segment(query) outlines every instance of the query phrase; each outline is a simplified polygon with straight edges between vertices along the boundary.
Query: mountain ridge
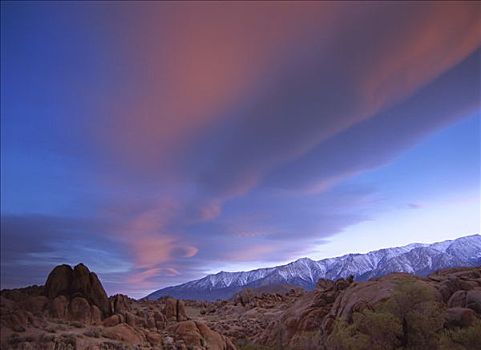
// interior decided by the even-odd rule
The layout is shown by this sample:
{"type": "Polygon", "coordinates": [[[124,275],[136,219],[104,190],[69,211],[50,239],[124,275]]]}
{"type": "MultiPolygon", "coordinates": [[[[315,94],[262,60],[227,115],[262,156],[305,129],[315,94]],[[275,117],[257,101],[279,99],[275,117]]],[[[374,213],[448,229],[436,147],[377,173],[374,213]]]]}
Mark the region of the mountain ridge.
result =
{"type": "Polygon", "coordinates": [[[230,297],[240,290],[247,287],[254,288],[276,284],[287,284],[302,287],[308,290],[313,289],[316,283],[320,278],[333,279],[344,278],[352,274],[356,280],[364,280],[385,275],[392,272],[405,272],[420,275],[426,275],[438,269],[463,266],[476,266],[481,265],[481,238],[480,234],[476,234],[455,239],[432,243],[412,243],[401,247],[385,248],[365,253],[356,253],[346,254],[338,257],[315,260],[305,257],[283,265],[246,271],[230,272],[224,271],[178,285],[160,289],[146,296],[145,299],[154,300],[164,296],[169,296],[186,299],[205,300],[225,299],[230,297]]]}

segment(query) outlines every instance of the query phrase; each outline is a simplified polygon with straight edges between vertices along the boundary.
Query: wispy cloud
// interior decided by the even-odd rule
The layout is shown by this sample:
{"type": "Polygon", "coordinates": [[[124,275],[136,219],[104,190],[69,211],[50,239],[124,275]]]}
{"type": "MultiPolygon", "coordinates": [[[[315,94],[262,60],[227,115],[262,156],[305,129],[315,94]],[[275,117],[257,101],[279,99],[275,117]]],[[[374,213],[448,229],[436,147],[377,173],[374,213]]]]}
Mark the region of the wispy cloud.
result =
{"type": "MultiPolygon", "coordinates": [[[[180,282],[200,275],[220,262],[284,261],[301,256],[351,226],[373,218],[379,202],[389,201],[376,193],[376,186],[351,185],[347,181],[390,163],[428,135],[479,109],[481,24],[478,3],[328,3],[303,2],[297,3],[160,3],[113,5],[6,4],[2,26],[2,92],[7,91],[2,123],[2,190],[8,181],[8,195],[2,194],[2,206],[16,210],[2,210],[2,284],[9,286],[41,279],[54,263],[84,261],[100,272],[110,290],[134,292],[123,280],[143,290],[180,282]]],[[[419,204],[414,196],[402,205],[414,208],[419,204]]]]}

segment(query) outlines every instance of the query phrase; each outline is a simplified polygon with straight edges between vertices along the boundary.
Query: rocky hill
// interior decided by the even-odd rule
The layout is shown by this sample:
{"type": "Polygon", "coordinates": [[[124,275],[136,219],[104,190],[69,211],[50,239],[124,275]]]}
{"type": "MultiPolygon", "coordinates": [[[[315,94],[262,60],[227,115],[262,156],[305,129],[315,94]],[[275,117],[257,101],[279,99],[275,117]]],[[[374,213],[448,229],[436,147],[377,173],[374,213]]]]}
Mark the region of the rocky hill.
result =
{"type": "Polygon", "coordinates": [[[152,300],[165,296],[170,296],[183,299],[206,300],[227,299],[243,288],[255,288],[272,285],[292,285],[312,290],[319,279],[334,279],[345,278],[351,275],[357,280],[366,280],[395,272],[404,272],[424,276],[439,269],[466,266],[481,266],[481,235],[473,235],[453,240],[445,241],[432,244],[411,244],[406,246],[373,251],[366,254],[350,254],[339,257],[315,261],[308,258],[303,258],[285,265],[242,272],[222,272],[176,286],[164,288],[150,294],[146,298],[152,300]]]}
{"type": "Polygon", "coordinates": [[[184,304],[181,300],[166,298],[153,302],[144,301],[140,302],[130,299],[124,295],[116,295],[108,297],[97,276],[81,263],[73,268],[67,265],[58,266],[50,273],[44,286],[36,286],[12,290],[2,290],[0,300],[1,349],[50,349],[54,350],[81,349],[91,350],[112,349],[205,349],[232,350],[236,348],[228,338],[210,329],[201,320],[193,320],[186,314],[184,304]]]}
{"type": "Polygon", "coordinates": [[[58,266],[49,275],[45,285],[12,290],[2,290],[0,298],[0,348],[4,349],[101,350],[105,349],[214,350],[271,350],[418,349],[439,349],[470,350],[481,349],[481,267],[448,269],[440,270],[424,278],[404,273],[394,273],[367,281],[355,281],[350,278],[341,278],[336,280],[320,279],[313,290],[307,291],[300,288],[244,289],[230,299],[213,302],[163,298],[155,301],[143,300],[137,301],[122,295],[107,296],[97,276],[80,263],[74,268],[67,265],[58,266]]]}

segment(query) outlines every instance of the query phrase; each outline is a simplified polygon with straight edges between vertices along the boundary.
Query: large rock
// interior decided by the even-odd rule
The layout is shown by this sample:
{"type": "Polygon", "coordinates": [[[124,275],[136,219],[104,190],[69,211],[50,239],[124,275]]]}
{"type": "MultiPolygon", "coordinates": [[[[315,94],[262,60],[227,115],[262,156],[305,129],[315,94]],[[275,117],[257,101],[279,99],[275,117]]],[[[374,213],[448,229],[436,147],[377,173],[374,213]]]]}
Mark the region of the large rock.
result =
{"type": "Polygon", "coordinates": [[[64,318],[66,315],[67,311],[67,307],[69,303],[67,297],[63,295],[60,295],[56,297],[50,302],[49,309],[50,316],[54,318],[64,318]]]}
{"type": "Polygon", "coordinates": [[[111,305],[111,309],[114,314],[123,314],[125,315],[126,313],[131,311],[127,295],[117,294],[109,298],[111,305]]]}
{"type": "Polygon", "coordinates": [[[239,292],[234,295],[233,299],[235,304],[240,304],[243,306],[245,306],[252,302],[254,298],[254,294],[253,290],[249,288],[245,288],[239,292]]]}
{"type": "Polygon", "coordinates": [[[187,348],[206,348],[210,350],[235,350],[236,348],[228,338],[210,329],[203,323],[195,321],[182,321],[168,328],[168,331],[173,332],[176,338],[183,340],[187,348]]]}
{"type": "Polygon", "coordinates": [[[115,314],[103,320],[102,324],[106,327],[112,327],[117,325],[123,322],[124,321],[122,316],[118,314],[115,314]]]}
{"type": "Polygon", "coordinates": [[[71,289],[73,273],[72,267],[66,264],[57,266],[52,270],[48,276],[45,286],[45,294],[49,299],[53,299],[58,296],[61,295],[69,296],[71,293],[71,289]]]}
{"type": "Polygon", "coordinates": [[[184,302],[182,300],[178,300],[173,298],[167,298],[165,301],[165,305],[163,311],[164,316],[166,317],[167,321],[175,322],[179,322],[183,321],[188,320],[188,318],[186,314],[184,302]]]}
{"type": "Polygon", "coordinates": [[[72,269],[69,265],[62,265],[55,267],[49,275],[47,279],[44,292],[51,301],[60,296],[64,296],[69,299],[73,299],[77,297],[85,298],[89,303],[98,307],[101,312],[103,317],[110,315],[111,311],[110,303],[106,293],[95,273],[89,271],[89,270],[84,264],[79,264],[72,269]]]}
{"type": "Polygon", "coordinates": [[[335,282],[331,280],[325,279],[319,279],[316,284],[316,290],[320,291],[331,290],[334,288],[335,284],[335,282]]]}
{"type": "Polygon", "coordinates": [[[403,273],[394,273],[389,275],[358,284],[354,283],[338,297],[332,307],[330,314],[342,320],[350,322],[352,319],[352,314],[373,306],[389,298],[397,287],[401,284],[407,283],[414,284],[429,291],[436,300],[441,300],[442,297],[438,290],[418,277],[403,273]]]}
{"type": "MultiPolygon", "coordinates": [[[[356,283],[346,279],[340,279],[334,282],[320,280],[315,290],[299,298],[288,308],[282,314],[275,322],[270,323],[260,335],[256,337],[256,341],[266,346],[302,348],[305,341],[317,341],[311,337],[313,333],[326,338],[332,331],[337,319],[351,323],[354,313],[372,309],[378,304],[388,299],[399,284],[407,281],[419,284],[429,289],[436,297],[441,298],[437,293],[436,289],[420,279],[407,274],[393,274],[388,276],[365,282],[356,283]]],[[[312,348],[316,348],[317,344],[313,344],[312,348]]]]}
{"type": "Polygon", "coordinates": [[[257,341],[264,345],[276,348],[280,348],[288,346],[294,347],[298,346],[298,339],[305,334],[312,334],[320,329],[324,318],[329,313],[332,303],[339,292],[334,289],[334,282],[326,288],[320,287],[311,293],[307,293],[300,297],[273,322],[270,323],[257,337],[257,341]]]}
{"type": "Polygon", "coordinates": [[[88,301],[84,298],[80,297],[75,297],[70,303],[68,309],[68,315],[70,320],[76,321],[88,324],[91,323],[92,316],[91,311],[91,306],[88,301]]]}
{"type": "Polygon", "coordinates": [[[466,307],[471,309],[475,311],[476,313],[481,314],[481,290],[477,289],[479,290],[471,290],[466,293],[466,307]]]}
{"type": "Polygon", "coordinates": [[[72,295],[80,294],[85,297],[90,302],[98,307],[104,315],[108,315],[111,313],[110,304],[108,297],[96,274],[92,272],[90,272],[86,266],[82,264],[78,264],[73,270],[72,291],[72,295]]]}
{"type": "Polygon", "coordinates": [[[465,307],[466,303],[466,296],[467,292],[463,290],[459,290],[452,294],[447,303],[448,307],[465,307]]]}
{"type": "Polygon", "coordinates": [[[126,343],[130,345],[140,345],[143,341],[143,337],[135,329],[128,325],[124,323],[111,327],[107,327],[102,330],[102,335],[107,338],[119,341],[126,343]]]}
{"type": "Polygon", "coordinates": [[[91,305],[91,324],[96,325],[101,324],[102,318],[102,313],[98,307],[94,305],[91,305]]]}
{"type": "Polygon", "coordinates": [[[445,326],[449,328],[462,327],[467,327],[471,326],[474,322],[476,318],[476,316],[473,310],[466,308],[456,307],[447,309],[445,319],[445,326]]]}

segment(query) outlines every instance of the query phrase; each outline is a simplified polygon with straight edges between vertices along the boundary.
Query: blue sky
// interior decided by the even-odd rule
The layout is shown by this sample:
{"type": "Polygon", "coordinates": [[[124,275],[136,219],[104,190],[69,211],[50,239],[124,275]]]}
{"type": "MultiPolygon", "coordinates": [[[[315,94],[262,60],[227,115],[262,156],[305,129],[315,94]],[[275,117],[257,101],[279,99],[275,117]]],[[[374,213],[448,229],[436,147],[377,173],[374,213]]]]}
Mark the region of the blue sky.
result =
{"type": "Polygon", "coordinates": [[[2,288],[42,282],[54,264],[83,262],[100,275],[109,293],[123,292],[139,298],[154,289],[202,277],[205,273],[271,266],[303,257],[321,258],[411,243],[443,240],[480,232],[480,11],[477,3],[299,3],[188,3],[56,3],[2,2],[1,99],[2,288]]]}

